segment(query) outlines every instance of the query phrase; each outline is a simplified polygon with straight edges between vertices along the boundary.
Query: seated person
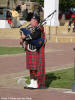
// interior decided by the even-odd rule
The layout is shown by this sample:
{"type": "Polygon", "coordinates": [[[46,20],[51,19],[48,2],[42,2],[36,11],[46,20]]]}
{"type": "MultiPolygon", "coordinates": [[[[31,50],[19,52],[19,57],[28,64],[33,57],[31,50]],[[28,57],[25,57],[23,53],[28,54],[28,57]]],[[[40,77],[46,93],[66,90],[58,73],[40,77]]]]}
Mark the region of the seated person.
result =
{"type": "Polygon", "coordinates": [[[68,30],[69,32],[70,30],[72,22],[73,24],[73,32],[75,32],[75,14],[74,12],[71,16],[71,20],[69,21],[68,30]]]}

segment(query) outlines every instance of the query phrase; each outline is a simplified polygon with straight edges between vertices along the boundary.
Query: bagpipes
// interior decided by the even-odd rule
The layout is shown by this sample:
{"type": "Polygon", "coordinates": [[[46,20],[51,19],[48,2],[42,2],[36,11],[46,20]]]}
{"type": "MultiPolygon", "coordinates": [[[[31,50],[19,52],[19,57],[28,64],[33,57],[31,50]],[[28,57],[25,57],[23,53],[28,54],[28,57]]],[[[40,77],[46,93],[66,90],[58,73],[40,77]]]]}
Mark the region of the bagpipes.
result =
{"type": "MultiPolygon", "coordinates": [[[[27,36],[33,33],[34,31],[35,33],[35,28],[31,28],[30,25],[30,23],[28,26],[24,28],[20,28],[20,33],[22,36],[22,31],[24,35],[27,36]]],[[[40,38],[36,40],[30,40],[30,44],[34,45],[38,48],[39,48],[45,43],[45,39],[44,38],[40,38]]],[[[46,24],[46,20],[52,15],[56,12],[56,10],[53,12],[48,16],[47,15],[47,19],[46,17],[43,21],[40,22],[36,28],[38,29],[45,24],[46,24]]],[[[24,41],[24,40],[23,39],[23,41],[24,41]]]]}
{"type": "MultiPolygon", "coordinates": [[[[36,40],[29,40],[28,43],[29,43],[36,46],[38,48],[39,48],[44,44],[45,40],[44,38],[39,38],[36,40]]],[[[20,34],[22,31],[24,35],[27,36],[28,36],[34,32],[36,30],[31,29],[33,30],[31,30],[26,27],[27,28],[21,28],[20,30],[20,34]]],[[[22,41],[27,41],[25,39],[22,41]]]]}

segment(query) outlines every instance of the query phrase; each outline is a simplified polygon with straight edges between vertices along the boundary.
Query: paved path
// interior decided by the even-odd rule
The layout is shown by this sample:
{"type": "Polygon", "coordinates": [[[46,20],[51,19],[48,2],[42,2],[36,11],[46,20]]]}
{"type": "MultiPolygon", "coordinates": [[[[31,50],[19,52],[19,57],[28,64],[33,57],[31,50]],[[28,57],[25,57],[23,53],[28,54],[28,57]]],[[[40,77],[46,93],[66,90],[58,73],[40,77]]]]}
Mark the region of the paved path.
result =
{"type": "MultiPolygon", "coordinates": [[[[62,89],[58,90],[54,89],[55,90],[50,89],[34,90],[24,90],[23,87],[18,85],[16,81],[17,81],[18,77],[27,75],[30,73],[26,70],[25,65],[25,54],[19,54],[17,55],[10,55],[0,56],[0,96],[3,97],[22,98],[20,97],[25,98],[27,98],[28,96],[29,99],[32,98],[32,100],[61,100],[59,99],[64,100],[75,100],[75,94],[65,94],[64,92],[65,90],[62,91],[62,89]]],[[[73,49],[75,46],[75,44],[58,44],[48,43],[46,46],[46,71],[50,71],[54,70],[61,69],[65,68],[66,65],[66,68],[71,67],[72,67],[74,62],[73,63],[75,52],[74,53],[73,49]]],[[[12,45],[8,45],[10,46],[18,46],[13,44],[12,45]]],[[[7,46],[8,44],[8,43],[7,41],[7,46]]],[[[24,99],[27,100],[28,100],[28,99],[24,99]]]]}
{"type": "MultiPolygon", "coordinates": [[[[6,97],[12,98],[26,98],[22,100],[74,100],[75,100],[75,94],[66,94],[62,92],[57,91],[59,92],[52,90],[48,89],[38,90],[28,90],[20,89],[16,89],[8,88],[10,89],[4,88],[0,88],[0,92],[1,90],[0,94],[3,99],[3,97],[8,98],[6,97]],[[30,99],[25,99],[28,98],[30,99]]],[[[10,100],[12,100],[11,98],[10,100]]],[[[19,99],[21,100],[23,99],[19,99]]]]}

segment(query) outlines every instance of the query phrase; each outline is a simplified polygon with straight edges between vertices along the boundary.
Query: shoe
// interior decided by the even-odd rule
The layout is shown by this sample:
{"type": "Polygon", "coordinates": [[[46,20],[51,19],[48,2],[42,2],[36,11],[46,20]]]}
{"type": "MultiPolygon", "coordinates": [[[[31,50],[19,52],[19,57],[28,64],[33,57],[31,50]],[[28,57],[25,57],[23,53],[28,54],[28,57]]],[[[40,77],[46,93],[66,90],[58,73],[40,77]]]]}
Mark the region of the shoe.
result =
{"type": "Polygon", "coordinates": [[[38,85],[37,80],[34,80],[34,83],[33,88],[38,88],[38,85]]]}
{"type": "Polygon", "coordinates": [[[34,79],[31,79],[30,82],[30,84],[26,86],[25,84],[24,89],[32,89],[34,83],[34,79]]]}
{"type": "Polygon", "coordinates": [[[24,86],[24,89],[37,89],[39,88],[28,87],[29,86],[24,86]]]}
{"type": "Polygon", "coordinates": [[[24,86],[24,89],[37,89],[38,87],[38,85],[37,80],[32,79],[31,78],[30,83],[28,86],[24,86]]]}
{"type": "Polygon", "coordinates": [[[38,88],[37,80],[31,79],[30,84],[27,86],[30,88],[38,88]]]}

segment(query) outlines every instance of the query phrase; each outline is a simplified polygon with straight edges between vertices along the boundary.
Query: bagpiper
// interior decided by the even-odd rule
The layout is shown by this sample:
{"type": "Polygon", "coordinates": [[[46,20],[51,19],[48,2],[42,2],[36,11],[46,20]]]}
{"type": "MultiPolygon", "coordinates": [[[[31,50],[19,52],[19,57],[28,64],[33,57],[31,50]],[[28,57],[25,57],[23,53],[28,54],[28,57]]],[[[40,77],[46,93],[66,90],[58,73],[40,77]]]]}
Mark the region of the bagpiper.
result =
{"type": "MultiPolygon", "coordinates": [[[[38,28],[37,29],[38,24],[39,26],[40,20],[39,16],[35,16],[37,15],[33,16],[30,22],[31,27],[29,29],[29,33],[34,27],[34,31],[30,32],[32,33],[26,34],[28,35],[22,34],[21,37],[24,41],[25,39],[26,51],[26,68],[29,70],[30,74],[30,84],[26,86],[24,86],[24,88],[33,89],[41,88],[45,88],[45,45],[44,41],[43,41],[41,46],[39,47],[37,47],[35,43],[32,43],[32,40],[36,40],[35,41],[41,38],[42,39],[44,40],[45,39],[45,35],[44,28],[45,27],[41,26],[38,28]]],[[[24,34],[24,30],[23,29],[19,29],[23,32],[24,34]]],[[[40,41],[39,42],[40,44],[40,41]]]]}

